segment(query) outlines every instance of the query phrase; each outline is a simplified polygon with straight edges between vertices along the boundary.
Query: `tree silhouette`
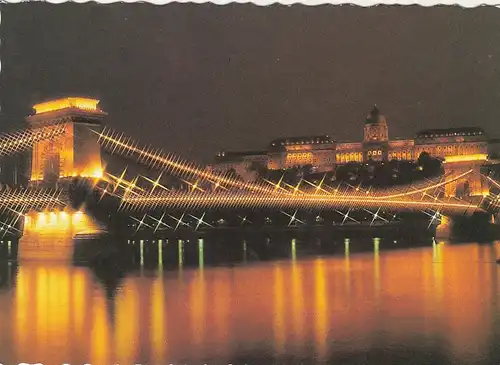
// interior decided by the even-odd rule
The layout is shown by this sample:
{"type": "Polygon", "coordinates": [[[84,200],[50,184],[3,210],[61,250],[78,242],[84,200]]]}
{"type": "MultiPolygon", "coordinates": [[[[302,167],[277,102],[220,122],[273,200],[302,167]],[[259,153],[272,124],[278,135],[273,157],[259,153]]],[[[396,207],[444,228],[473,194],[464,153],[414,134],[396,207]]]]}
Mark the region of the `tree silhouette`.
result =
{"type": "Polygon", "coordinates": [[[424,151],[419,156],[417,162],[422,169],[424,177],[433,177],[438,175],[442,173],[442,165],[441,160],[431,157],[429,153],[424,151]]]}

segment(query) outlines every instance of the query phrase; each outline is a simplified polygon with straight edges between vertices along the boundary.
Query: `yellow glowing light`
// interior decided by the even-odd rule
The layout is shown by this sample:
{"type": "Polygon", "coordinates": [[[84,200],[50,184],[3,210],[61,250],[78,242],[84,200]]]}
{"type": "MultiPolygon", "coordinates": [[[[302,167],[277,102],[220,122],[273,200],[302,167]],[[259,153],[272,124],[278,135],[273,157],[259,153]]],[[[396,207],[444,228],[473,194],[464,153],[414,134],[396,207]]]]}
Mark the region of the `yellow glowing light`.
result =
{"type": "Polygon", "coordinates": [[[46,217],[45,213],[39,213],[38,218],[38,223],[40,224],[44,224],[46,221],[46,217]]]}
{"type": "Polygon", "coordinates": [[[59,237],[72,237],[76,234],[84,232],[87,233],[94,233],[100,231],[100,227],[87,215],[83,212],[79,211],[74,213],[70,213],[63,211],[51,211],[53,212],[39,213],[36,225],[30,224],[24,224],[23,237],[28,237],[28,239],[35,237],[53,237],[55,233],[59,237]],[[31,236],[31,234],[35,234],[37,236],[31,236]]]}
{"type": "Polygon", "coordinates": [[[84,110],[95,111],[99,111],[98,106],[99,100],[86,98],[74,97],[69,97],[46,102],[34,105],[33,107],[37,115],[38,114],[54,111],[66,109],[70,108],[74,108],[84,110]]]}
{"type": "Polygon", "coordinates": [[[445,159],[444,163],[464,162],[473,161],[487,161],[488,159],[488,155],[486,154],[471,154],[469,155],[462,155],[446,156],[445,159]]]}
{"type": "Polygon", "coordinates": [[[101,178],[103,177],[103,173],[102,169],[97,169],[92,173],[91,177],[97,178],[101,178]]]}
{"type": "Polygon", "coordinates": [[[80,211],[78,211],[73,214],[73,222],[78,223],[83,219],[83,213],[80,211]]]}
{"type": "Polygon", "coordinates": [[[91,178],[96,178],[101,179],[103,176],[103,171],[100,167],[94,168],[96,169],[80,172],[82,173],[74,172],[70,173],[72,174],[63,175],[65,174],[60,175],[60,178],[74,177],[91,178]]]}

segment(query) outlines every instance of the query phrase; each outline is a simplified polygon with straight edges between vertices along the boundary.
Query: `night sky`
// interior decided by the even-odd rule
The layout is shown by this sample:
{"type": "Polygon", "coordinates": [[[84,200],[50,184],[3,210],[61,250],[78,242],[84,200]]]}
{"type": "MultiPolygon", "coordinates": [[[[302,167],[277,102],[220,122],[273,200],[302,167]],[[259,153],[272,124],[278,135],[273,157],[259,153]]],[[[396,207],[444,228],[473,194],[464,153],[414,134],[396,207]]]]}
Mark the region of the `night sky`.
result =
{"type": "Polygon", "coordinates": [[[482,126],[492,137],[500,136],[500,9],[485,7],[470,9],[455,7],[414,7],[296,6],[212,5],[176,4],[161,6],[145,4],[69,4],[24,3],[2,5],[0,98],[2,131],[20,128],[33,103],[69,94],[98,97],[109,116],[106,121],[108,125],[141,141],[188,158],[208,162],[218,150],[253,150],[265,148],[270,139],[297,135],[330,134],[336,140],[361,140],[365,116],[376,102],[388,119],[390,137],[412,137],[419,129],[461,126],[482,126]]]}

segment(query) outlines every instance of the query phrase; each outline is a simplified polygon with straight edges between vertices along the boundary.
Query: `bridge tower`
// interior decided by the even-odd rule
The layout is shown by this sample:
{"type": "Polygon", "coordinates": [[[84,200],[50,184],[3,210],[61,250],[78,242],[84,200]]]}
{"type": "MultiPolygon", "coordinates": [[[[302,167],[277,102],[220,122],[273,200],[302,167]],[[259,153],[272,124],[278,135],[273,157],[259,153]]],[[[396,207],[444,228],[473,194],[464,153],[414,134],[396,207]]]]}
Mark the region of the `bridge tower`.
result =
{"type": "Polygon", "coordinates": [[[102,166],[100,146],[96,134],[91,131],[97,131],[101,129],[102,118],[107,114],[98,106],[99,100],[77,97],[68,97],[33,105],[34,113],[26,118],[31,129],[38,129],[54,125],[64,125],[65,133],[53,138],[36,142],[33,146],[31,161],[31,172],[30,185],[35,186],[54,187],[58,184],[69,181],[76,177],[97,178],[102,176],[102,166]]]}
{"type": "Polygon", "coordinates": [[[449,158],[445,158],[444,165],[443,163],[445,173],[451,178],[465,173],[468,171],[472,170],[472,172],[464,177],[447,184],[445,188],[445,195],[462,198],[467,196],[476,197],[489,195],[489,184],[482,176],[481,171],[483,166],[485,166],[488,162],[486,153],[485,155],[459,156],[449,158]]]}

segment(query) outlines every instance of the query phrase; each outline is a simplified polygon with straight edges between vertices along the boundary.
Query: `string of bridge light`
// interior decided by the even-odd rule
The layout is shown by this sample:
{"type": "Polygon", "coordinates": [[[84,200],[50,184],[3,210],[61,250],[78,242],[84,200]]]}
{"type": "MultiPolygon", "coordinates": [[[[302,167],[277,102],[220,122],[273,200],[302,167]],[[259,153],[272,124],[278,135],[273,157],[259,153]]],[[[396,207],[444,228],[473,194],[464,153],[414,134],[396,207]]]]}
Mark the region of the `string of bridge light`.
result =
{"type": "Polygon", "coordinates": [[[0,210],[3,214],[3,212],[8,211],[7,217],[9,217],[9,221],[3,222],[5,221],[0,221],[0,231],[2,239],[5,235],[14,233],[18,233],[21,231],[16,227],[17,223],[20,219],[20,218],[24,217],[24,208],[20,211],[11,208],[7,206],[0,206],[0,210]]]}
{"type": "Polygon", "coordinates": [[[0,191],[0,213],[4,214],[9,217],[9,221],[6,222],[0,221],[0,234],[3,238],[6,234],[19,232],[16,226],[20,218],[30,211],[50,210],[59,208],[63,208],[67,205],[60,199],[61,195],[61,191],[39,190],[26,189],[22,190],[19,189],[15,190],[6,190],[0,191]]]}
{"type": "MultiPolygon", "coordinates": [[[[399,193],[399,199],[384,199],[362,194],[357,197],[352,195],[341,192],[333,195],[303,193],[296,195],[264,195],[241,191],[237,192],[223,190],[206,194],[202,189],[194,189],[190,192],[172,191],[158,182],[159,178],[155,181],[145,178],[149,182],[153,184],[153,188],[148,192],[136,185],[139,177],[135,177],[131,182],[125,178],[125,169],[120,176],[107,175],[113,188],[105,187],[102,192],[114,195],[121,199],[120,209],[131,211],[152,210],[164,207],[175,209],[188,209],[247,208],[257,209],[266,207],[281,209],[298,207],[303,208],[329,209],[336,208],[342,209],[344,208],[357,210],[369,207],[382,207],[413,210],[434,208],[459,209],[477,209],[471,203],[443,201],[434,196],[426,200],[424,191],[421,200],[410,200],[407,194],[399,193]],[[157,188],[161,189],[161,193],[153,193],[157,188]],[[119,189],[124,190],[121,194],[119,189]]],[[[422,193],[419,188],[415,192],[422,193]]]]}
{"type": "MultiPolygon", "coordinates": [[[[187,207],[191,206],[195,208],[200,200],[207,196],[202,194],[203,189],[198,189],[200,193],[193,196],[193,189],[191,193],[179,192],[172,192],[168,195],[169,189],[158,183],[161,176],[155,181],[146,177],[142,177],[154,185],[149,193],[144,194],[144,189],[139,189],[135,186],[137,179],[136,177],[131,183],[124,179],[124,173],[119,177],[110,176],[118,183],[112,192],[116,193],[117,187],[121,186],[125,189],[125,193],[120,197],[122,200],[121,208],[126,209],[139,211],[143,209],[154,209],[166,205],[170,205],[175,201],[184,200],[187,207]],[[156,187],[162,188],[162,194],[152,194],[156,187]]],[[[302,193],[298,200],[302,200],[306,199],[312,195],[316,197],[316,208],[331,208],[332,204],[343,206],[348,205],[348,208],[355,209],[362,209],[369,204],[374,205],[381,201],[380,197],[368,197],[364,194],[360,194],[358,199],[353,199],[353,195],[346,194],[338,191],[331,196],[302,193]],[[321,205],[321,198],[330,198],[321,205]]],[[[469,202],[464,204],[461,200],[454,198],[449,198],[447,202],[442,201],[436,196],[432,197],[424,191],[429,189],[415,189],[413,191],[402,193],[396,189],[397,196],[402,197],[418,193],[422,194],[422,204],[427,209],[432,206],[456,207],[472,209],[478,208],[469,202]],[[451,200],[456,200],[458,203],[450,203],[451,200]],[[427,196],[432,200],[423,200],[427,196]]],[[[246,195],[242,192],[221,192],[213,196],[213,208],[226,207],[232,203],[237,205],[246,195]]],[[[266,206],[266,197],[253,194],[249,194],[247,198],[256,201],[260,199],[262,206],[266,206]]],[[[386,200],[381,202],[385,205],[396,202],[393,200],[389,201],[386,200]]],[[[289,195],[280,197],[283,199],[295,199],[289,195]]],[[[444,183],[449,183],[455,180],[455,179],[444,181],[444,183]]],[[[433,184],[442,187],[443,183],[433,184]]],[[[274,197],[275,201],[281,199],[278,197],[274,197]]],[[[397,202],[398,207],[402,204],[397,202]]],[[[406,202],[409,200],[402,200],[406,202]]]]}
{"type": "Polygon", "coordinates": [[[31,210],[47,210],[65,207],[66,203],[61,199],[61,191],[55,191],[40,189],[17,189],[13,190],[4,190],[0,191],[0,212],[11,211],[21,214],[31,210]]]}
{"type": "MultiPolygon", "coordinates": [[[[144,209],[151,210],[164,207],[161,203],[154,202],[155,199],[171,198],[172,196],[165,193],[171,190],[158,183],[162,174],[155,181],[144,176],[141,177],[152,184],[153,188],[147,193],[149,199],[144,199],[139,192],[144,192],[144,189],[135,186],[139,177],[135,177],[131,182],[127,181],[124,177],[126,171],[125,169],[119,177],[108,174],[112,181],[117,182],[112,191],[106,189],[108,194],[112,194],[122,199],[128,194],[120,194],[118,188],[120,187],[131,196],[128,203],[135,198],[138,198],[139,202],[133,202],[132,210],[139,211],[144,209]],[[152,194],[156,188],[161,188],[162,194],[152,194]],[[152,200],[154,204],[150,204],[152,200]]],[[[161,227],[176,229],[180,226],[189,226],[189,224],[183,221],[185,215],[194,219],[197,223],[194,229],[197,230],[200,225],[205,225],[209,226],[211,225],[203,220],[205,212],[200,218],[186,212],[190,209],[196,210],[200,208],[194,199],[190,204],[174,207],[177,208],[183,208],[187,210],[178,218],[164,212],[159,219],[147,213],[145,213],[142,219],[131,217],[138,225],[137,229],[143,226],[151,228],[155,227],[155,231],[161,227]],[[164,221],[166,215],[178,223],[174,227],[168,224],[164,221]],[[154,224],[148,224],[145,220],[152,220],[154,224]]],[[[427,196],[431,198],[431,201],[425,200],[420,203],[424,207],[418,207],[412,206],[410,210],[419,210],[430,217],[429,226],[441,217],[440,209],[447,208],[457,208],[465,212],[470,209],[476,210],[478,207],[471,203],[464,204],[448,203],[452,200],[461,201],[455,198],[448,198],[448,202],[443,201],[424,192],[422,192],[422,200],[427,196]],[[437,210],[430,209],[435,207],[437,204],[437,210]]],[[[376,220],[389,221],[393,221],[397,215],[382,210],[382,205],[373,211],[366,208],[366,199],[361,202],[357,202],[348,207],[346,213],[336,209],[332,209],[343,216],[342,225],[347,220],[351,220],[356,223],[360,223],[349,214],[353,211],[361,210],[371,214],[372,218],[370,224],[371,226],[376,220]],[[390,216],[390,219],[385,219],[383,215],[390,216]]],[[[291,222],[302,222],[296,217],[298,209],[292,216],[281,209],[280,212],[289,217],[291,222]]],[[[124,206],[123,201],[121,207],[125,209],[129,209],[126,201],[124,206]]],[[[402,196],[401,191],[395,188],[395,192],[402,196]]],[[[376,202],[371,202],[375,205],[381,202],[377,200],[376,202]]],[[[181,193],[186,197],[190,193],[181,193]]],[[[219,202],[224,207],[224,201],[219,202]]],[[[442,181],[451,182],[443,178],[442,181]]],[[[209,210],[215,207],[210,205],[209,210]]],[[[168,208],[175,208],[170,205],[168,208]]],[[[242,217],[242,224],[245,222],[242,217]]],[[[199,191],[204,192],[200,188],[199,191]]]]}
{"type": "Polygon", "coordinates": [[[61,124],[55,124],[57,125],[46,126],[35,129],[26,129],[0,135],[0,156],[8,155],[28,149],[32,147],[33,143],[40,142],[40,141],[53,138],[65,133],[65,126],[61,124]]]}
{"type": "Polygon", "coordinates": [[[143,209],[155,209],[163,207],[168,207],[172,209],[192,209],[245,208],[255,209],[266,208],[284,209],[289,208],[306,208],[325,209],[342,208],[359,209],[363,207],[375,207],[384,206],[390,208],[409,210],[428,208],[444,208],[454,210],[466,210],[471,208],[471,203],[460,203],[442,202],[434,200],[387,200],[368,198],[336,197],[336,199],[330,199],[324,196],[312,195],[298,195],[293,197],[279,196],[265,196],[245,193],[239,194],[227,194],[216,193],[210,194],[173,192],[173,193],[155,197],[130,197],[122,201],[121,210],[139,211],[143,209]]]}
{"type": "MultiPolygon", "coordinates": [[[[196,230],[203,226],[214,227],[204,219],[207,212],[204,212],[198,217],[192,214],[185,212],[181,214],[179,218],[164,211],[159,218],[147,213],[140,219],[133,216],[129,217],[137,224],[136,231],[140,230],[143,226],[151,229],[155,232],[161,228],[176,230],[180,227],[186,227],[196,230]],[[175,225],[171,225],[166,222],[167,217],[171,219],[175,222],[175,225]],[[194,226],[191,221],[188,221],[194,219],[194,226]]],[[[384,212],[381,213],[381,206],[374,212],[364,208],[363,211],[370,213],[372,217],[369,224],[371,226],[378,220],[388,223],[395,221],[396,215],[390,215],[390,220],[383,217],[384,212]]],[[[281,210],[279,211],[290,219],[288,226],[295,224],[306,224],[306,222],[297,217],[299,209],[296,209],[293,215],[281,210]]],[[[352,221],[357,224],[362,224],[362,222],[357,220],[350,213],[353,211],[349,208],[346,213],[336,210],[335,210],[342,218],[341,225],[344,225],[347,220],[352,221]]],[[[441,218],[441,214],[437,211],[430,213],[424,211],[424,213],[430,217],[429,227],[437,222],[441,218]]],[[[245,217],[238,216],[241,220],[241,225],[247,223],[251,224],[252,223],[245,217]]]]}
{"type": "MultiPolygon", "coordinates": [[[[185,212],[181,214],[178,218],[164,211],[159,218],[158,218],[146,212],[141,219],[131,216],[129,217],[137,224],[136,231],[139,231],[143,226],[152,229],[155,234],[160,229],[171,229],[175,231],[180,227],[185,227],[193,229],[196,231],[201,227],[209,227],[213,228],[214,226],[205,220],[206,212],[203,212],[199,217],[185,212]],[[168,217],[176,224],[171,225],[165,222],[168,217]]],[[[392,216],[390,220],[383,217],[380,212],[381,208],[374,212],[364,209],[364,210],[372,215],[370,226],[372,226],[376,220],[380,220],[386,222],[393,222],[396,216],[392,216]]],[[[279,211],[281,213],[289,218],[288,226],[295,224],[306,224],[306,222],[297,217],[299,211],[296,209],[294,213],[290,214],[284,211],[279,211]]],[[[336,211],[342,218],[341,225],[344,225],[347,220],[353,221],[358,224],[362,223],[349,215],[350,211],[349,209],[346,213],[336,211]]],[[[253,223],[245,217],[238,216],[241,220],[240,225],[253,223]]]]}

